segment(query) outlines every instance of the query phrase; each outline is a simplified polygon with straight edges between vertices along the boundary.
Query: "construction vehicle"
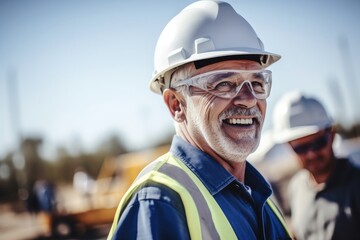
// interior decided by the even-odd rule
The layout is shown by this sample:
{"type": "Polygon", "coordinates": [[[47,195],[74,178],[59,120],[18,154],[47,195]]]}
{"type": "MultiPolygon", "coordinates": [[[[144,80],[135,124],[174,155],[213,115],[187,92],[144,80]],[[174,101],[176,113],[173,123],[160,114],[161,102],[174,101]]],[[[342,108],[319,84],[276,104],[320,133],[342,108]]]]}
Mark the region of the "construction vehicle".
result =
{"type": "Polygon", "coordinates": [[[67,238],[71,236],[82,236],[88,231],[102,225],[108,225],[109,229],[114,217],[118,203],[120,202],[121,198],[142,169],[148,164],[169,150],[170,145],[165,145],[156,148],[124,154],[118,157],[106,159],[103,164],[100,170],[97,178],[94,182],[91,194],[86,196],[78,192],[72,187],[67,186],[59,189],[59,193],[60,205],[57,213],[53,215],[51,226],[52,230],[52,235],[58,238],[67,238]]]}

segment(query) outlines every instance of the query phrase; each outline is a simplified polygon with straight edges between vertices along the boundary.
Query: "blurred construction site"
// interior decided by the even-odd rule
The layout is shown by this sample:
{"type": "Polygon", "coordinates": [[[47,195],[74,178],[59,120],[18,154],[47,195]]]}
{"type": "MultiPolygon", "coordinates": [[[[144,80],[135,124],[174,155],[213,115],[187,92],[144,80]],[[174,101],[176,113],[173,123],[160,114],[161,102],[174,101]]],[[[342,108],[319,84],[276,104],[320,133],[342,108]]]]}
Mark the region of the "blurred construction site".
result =
{"type": "MultiPolygon", "coordinates": [[[[166,144],[153,148],[120,154],[116,156],[104,158],[95,177],[88,173],[85,167],[73,167],[72,180],[65,183],[52,184],[44,178],[34,181],[33,192],[40,200],[35,205],[29,189],[27,193],[20,191],[18,200],[6,201],[0,205],[1,214],[0,225],[0,239],[7,239],[105,239],[109,230],[118,204],[122,196],[144,166],[148,164],[169,150],[170,145],[166,144]]],[[[289,217],[289,207],[286,201],[286,190],[289,179],[298,171],[299,167],[293,153],[286,144],[284,145],[273,144],[266,131],[262,138],[260,145],[257,151],[249,157],[249,161],[259,169],[272,185],[274,192],[273,198],[282,209],[286,216],[289,217]]],[[[360,165],[360,137],[345,139],[338,134],[334,146],[337,156],[350,156],[355,163],[360,165]]]]}
{"type": "Polygon", "coordinates": [[[60,184],[55,187],[51,185],[44,180],[39,180],[35,182],[34,188],[37,199],[36,205],[29,192],[22,200],[5,203],[1,205],[0,236],[1,239],[84,239],[105,239],[110,228],[118,204],[122,196],[144,166],[169,150],[169,145],[164,145],[155,148],[122,154],[116,157],[110,157],[105,159],[102,164],[96,178],[92,178],[83,168],[79,168],[75,169],[72,184],[60,184]]]}

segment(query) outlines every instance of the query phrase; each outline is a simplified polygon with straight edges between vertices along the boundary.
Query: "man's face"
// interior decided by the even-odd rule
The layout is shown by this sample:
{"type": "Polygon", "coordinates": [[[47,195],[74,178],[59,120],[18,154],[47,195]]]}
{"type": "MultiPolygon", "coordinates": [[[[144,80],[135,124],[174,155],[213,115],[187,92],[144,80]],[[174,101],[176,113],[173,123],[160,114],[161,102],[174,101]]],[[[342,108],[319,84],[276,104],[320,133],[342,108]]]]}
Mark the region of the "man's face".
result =
{"type": "Polygon", "coordinates": [[[290,145],[294,150],[297,154],[300,161],[301,166],[309,171],[314,177],[319,176],[327,174],[331,171],[333,162],[333,155],[332,146],[334,134],[328,130],[324,130],[315,134],[308,136],[289,142],[290,145]]]}
{"type": "MultiPolygon", "coordinates": [[[[206,152],[211,155],[216,156],[231,162],[241,162],[245,160],[249,154],[253,152],[258,145],[266,110],[266,100],[259,100],[253,96],[248,85],[245,84],[237,95],[231,99],[224,99],[198,89],[194,89],[185,96],[186,106],[186,121],[182,127],[185,127],[189,137],[193,143],[206,152]]],[[[205,73],[211,71],[225,69],[250,70],[256,70],[261,69],[257,62],[246,60],[233,60],[216,63],[206,66],[195,71],[194,75],[205,73]]]]}

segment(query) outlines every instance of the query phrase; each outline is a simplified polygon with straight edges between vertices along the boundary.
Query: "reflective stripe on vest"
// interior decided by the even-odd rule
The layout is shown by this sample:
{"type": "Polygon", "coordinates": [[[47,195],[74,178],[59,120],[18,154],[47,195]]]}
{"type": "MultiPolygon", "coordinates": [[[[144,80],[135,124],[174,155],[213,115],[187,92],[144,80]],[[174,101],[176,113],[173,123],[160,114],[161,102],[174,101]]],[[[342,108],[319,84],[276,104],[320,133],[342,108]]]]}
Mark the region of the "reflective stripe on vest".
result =
{"type": "MultiPolygon", "coordinates": [[[[187,222],[191,239],[237,239],[236,235],[228,220],[214,198],[192,171],[188,169],[188,167],[169,153],[164,155],[144,169],[139,175],[122,199],[117,210],[113,224],[107,240],[111,239],[114,233],[122,211],[134,193],[143,186],[146,182],[151,180],[169,187],[180,195],[182,201],[184,206],[187,222]]],[[[282,217],[275,205],[268,204],[283,224],[282,217]]]]}

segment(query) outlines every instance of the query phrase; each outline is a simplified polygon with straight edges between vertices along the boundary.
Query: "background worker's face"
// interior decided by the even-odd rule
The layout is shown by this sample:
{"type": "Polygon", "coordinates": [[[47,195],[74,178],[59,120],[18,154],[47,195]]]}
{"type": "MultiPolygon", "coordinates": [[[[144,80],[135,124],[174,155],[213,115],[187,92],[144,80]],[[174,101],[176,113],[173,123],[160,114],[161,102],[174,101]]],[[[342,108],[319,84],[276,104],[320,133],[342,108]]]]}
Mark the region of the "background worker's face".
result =
{"type": "MultiPolygon", "coordinates": [[[[196,91],[196,93],[189,93],[185,96],[186,106],[186,121],[182,126],[188,134],[188,136],[194,144],[211,155],[216,155],[228,161],[237,162],[244,161],[248,155],[254,151],[259,143],[261,130],[266,110],[266,100],[258,100],[252,94],[248,86],[244,86],[240,91],[238,95],[231,99],[220,98],[206,92],[196,91]]],[[[256,62],[247,60],[232,60],[217,63],[206,66],[195,71],[194,75],[216,70],[225,69],[254,70],[260,69],[260,65],[256,62]]]]}
{"type": "Polygon", "coordinates": [[[289,143],[296,153],[296,149],[300,149],[297,154],[300,161],[301,166],[315,176],[320,176],[329,173],[331,170],[333,162],[333,154],[332,145],[334,137],[334,133],[325,130],[309,136],[308,136],[289,142],[289,143]]]}

